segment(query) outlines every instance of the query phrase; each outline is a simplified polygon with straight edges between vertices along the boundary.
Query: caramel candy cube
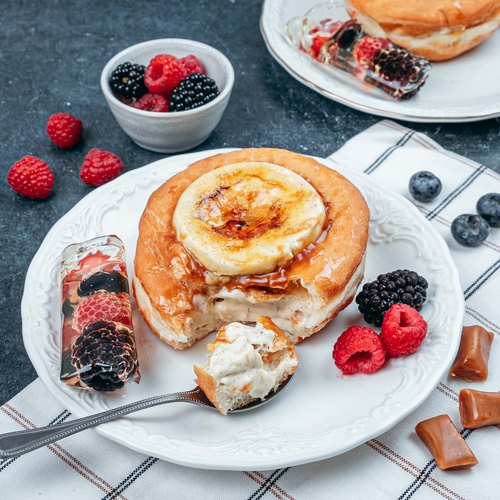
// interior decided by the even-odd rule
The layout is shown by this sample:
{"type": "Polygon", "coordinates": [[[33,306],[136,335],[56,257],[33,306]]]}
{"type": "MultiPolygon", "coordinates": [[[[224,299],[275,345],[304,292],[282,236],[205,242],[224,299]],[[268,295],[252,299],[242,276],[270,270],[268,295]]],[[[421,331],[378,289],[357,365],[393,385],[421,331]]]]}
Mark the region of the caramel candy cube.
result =
{"type": "Polygon", "coordinates": [[[463,379],[469,382],[480,381],[486,380],[488,373],[488,362],[492,341],[493,343],[494,334],[477,325],[473,326],[464,327],[462,333],[461,341],[458,353],[450,371],[450,376],[463,379]]]}
{"type": "Polygon", "coordinates": [[[459,409],[462,426],[468,429],[473,429],[486,426],[500,424],[500,392],[486,392],[469,389],[461,389],[459,396],[459,409]]]}
{"type": "Polygon", "coordinates": [[[477,460],[458,430],[451,420],[448,415],[443,414],[420,422],[415,428],[417,434],[432,454],[437,465],[441,470],[454,469],[467,469],[477,465],[477,460]]]}

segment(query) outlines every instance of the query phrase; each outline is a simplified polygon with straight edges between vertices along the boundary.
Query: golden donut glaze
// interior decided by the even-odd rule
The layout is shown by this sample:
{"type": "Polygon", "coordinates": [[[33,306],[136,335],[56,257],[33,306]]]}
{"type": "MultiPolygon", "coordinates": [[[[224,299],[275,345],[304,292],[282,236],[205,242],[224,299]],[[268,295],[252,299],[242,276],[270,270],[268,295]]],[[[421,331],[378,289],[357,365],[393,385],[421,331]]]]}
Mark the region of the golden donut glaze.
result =
{"type": "MultiPolygon", "coordinates": [[[[367,245],[369,222],[369,209],[359,190],[342,175],[310,158],[285,150],[269,148],[252,148],[221,154],[202,159],[168,180],[151,195],[140,221],[135,263],[135,274],[141,283],[153,306],[174,330],[179,331],[186,325],[195,307],[192,300],[196,294],[203,294],[206,286],[203,268],[176,239],[173,223],[173,213],[179,198],[185,189],[196,179],[210,170],[233,163],[254,161],[273,163],[289,169],[303,177],[315,188],[322,198],[327,209],[327,225],[319,239],[298,255],[284,270],[288,282],[300,282],[304,286],[313,286],[318,297],[326,304],[344,289],[363,258],[367,245]]],[[[245,279],[251,283],[259,280],[257,276],[240,278],[244,283],[245,279]]],[[[279,291],[283,293],[282,283],[279,291]]]]}

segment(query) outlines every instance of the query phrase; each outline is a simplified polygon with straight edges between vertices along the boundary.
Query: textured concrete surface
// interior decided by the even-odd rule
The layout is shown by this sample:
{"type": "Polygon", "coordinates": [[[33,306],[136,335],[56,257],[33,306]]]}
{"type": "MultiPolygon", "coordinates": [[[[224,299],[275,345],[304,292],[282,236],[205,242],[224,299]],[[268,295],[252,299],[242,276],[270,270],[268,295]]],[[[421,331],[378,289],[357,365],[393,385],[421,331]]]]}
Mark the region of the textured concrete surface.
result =
{"type": "MultiPolygon", "coordinates": [[[[123,159],[127,171],[162,157],[135,146],[120,129],[107,108],[99,87],[100,71],[109,58],[124,48],[138,42],[156,38],[173,37],[195,39],[212,45],[227,54],[235,67],[236,81],[232,98],[222,122],[213,134],[199,149],[245,146],[275,146],[321,156],[331,153],[347,140],[380,119],[353,110],[325,99],[292,79],[268,54],[258,28],[261,2],[257,0],[150,0],[146,2],[123,0],[114,2],[65,0],[45,2],[2,0],[2,28],[0,32],[0,62],[2,69],[0,84],[0,235],[1,239],[0,266],[0,403],[5,402],[37,376],[24,350],[21,333],[20,303],[26,271],[35,252],[51,226],[79,200],[92,190],[78,179],[78,170],[86,151],[95,146],[113,151],[123,159]],[[26,154],[38,155],[52,166],[56,176],[55,191],[49,199],[39,202],[23,199],[11,191],[5,180],[9,166],[26,154]],[[44,132],[47,116],[59,111],[67,111],[79,116],[85,124],[85,140],[74,150],[62,151],[50,143],[44,132]]],[[[500,120],[489,121],[459,125],[409,125],[428,134],[445,147],[498,170],[500,166],[500,120]]]]}

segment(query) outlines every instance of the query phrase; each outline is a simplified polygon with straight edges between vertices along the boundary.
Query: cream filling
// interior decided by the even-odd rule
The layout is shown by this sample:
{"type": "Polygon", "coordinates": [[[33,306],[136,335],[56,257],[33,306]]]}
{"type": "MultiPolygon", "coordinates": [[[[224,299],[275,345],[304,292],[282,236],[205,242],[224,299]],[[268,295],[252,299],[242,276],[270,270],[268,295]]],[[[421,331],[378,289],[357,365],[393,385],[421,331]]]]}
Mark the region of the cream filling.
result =
{"type": "Polygon", "coordinates": [[[275,337],[275,332],[265,329],[260,323],[253,327],[239,323],[231,323],[225,327],[227,343],[221,343],[211,352],[206,369],[216,380],[218,385],[223,387],[226,394],[246,392],[253,398],[265,398],[272,389],[276,388],[280,380],[292,365],[292,359],[285,359],[276,367],[272,369],[264,363],[260,352],[267,352],[272,348],[275,337]]]}
{"type": "Polygon", "coordinates": [[[449,46],[456,42],[458,38],[467,43],[477,37],[493,32],[500,24],[500,15],[490,21],[468,28],[441,28],[429,35],[421,37],[416,36],[406,35],[399,29],[385,31],[380,24],[376,22],[373,18],[351,8],[355,13],[355,17],[362,25],[365,32],[370,36],[377,37],[388,38],[397,43],[416,48],[421,48],[436,44],[449,46]]]}
{"type": "Polygon", "coordinates": [[[365,255],[349,281],[345,289],[325,305],[315,297],[314,291],[310,289],[308,294],[294,295],[287,295],[274,301],[258,302],[250,295],[245,294],[242,290],[221,288],[215,296],[223,301],[214,301],[212,310],[224,323],[233,321],[254,322],[261,316],[269,316],[293,343],[298,342],[300,338],[304,338],[310,335],[310,330],[323,323],[328,319],[332,312],[342,305],[348,298],[355,294],[356,290],[364,275],[365,255]]]}
{"type": "Polygon", "coordinates": [[[353,17],[362,25],[364,32],[370,36],[375,37],[387,38],[387,34],[383,28],[373,19],[365,14],[361,13],[350,6],[349,9],[353,13],[353,17]]]}
{"type": "Polygon", "coordinates": [[[466,45],[470,43],[476,38],[490,33],[497,29],[500,23],[500,19],[461,30],[442,29],[426,37],[414,37],[400,34],[395,30],[389,33],[389,37],[401,44],[409,45],[414,48],[423,48],[438,45],[450,46],[457,42],[458,39],[466,45]]]}
{"type": "Polygon", "coordinates": [[[196,341],[204,337],[210,332],[222,326],[219,319],[210,313],[205,296],[194,296],[194,303],[196,310],[188,320],[185,330],[180,332],[174,331],[162,317],[158,311],[153,307],[151,302],[139,279],[135,275],[133,281],[136,300],[140,305],[153,329],[160,337],[164,341],[174,344],[179,344],[179,348],[185,345],[190,345],[196,341]]]}
{"type": "Polygon", "coordinates": [[[363,278],[366,253],[362,260],[343,291],[326,304],[317,298],[312,287],[309,291],[304,288],[304,293],[299,295],[287,295],[274,301],[256,302],[254,298],[237,289],[229,290],[223,287],[219,288],[216,293],[209,296],[203,295],[195,295],[193,302],[196,309],[182,332],[176,333],[153,307],[149,298],[138,278],[134,276],[134,288],[137,301],[143,309],[153,328],[163,340],[174,344],[189,345],[204,337],[210,332],[225,324],[235,321],[248,322],[256,322],[260,316],[269,316],[291,341],[295,343],[301,338],[309,336],[312,329],[325,322],[336,309],[350,297],[354,295],[359,284],[363,278]]]}

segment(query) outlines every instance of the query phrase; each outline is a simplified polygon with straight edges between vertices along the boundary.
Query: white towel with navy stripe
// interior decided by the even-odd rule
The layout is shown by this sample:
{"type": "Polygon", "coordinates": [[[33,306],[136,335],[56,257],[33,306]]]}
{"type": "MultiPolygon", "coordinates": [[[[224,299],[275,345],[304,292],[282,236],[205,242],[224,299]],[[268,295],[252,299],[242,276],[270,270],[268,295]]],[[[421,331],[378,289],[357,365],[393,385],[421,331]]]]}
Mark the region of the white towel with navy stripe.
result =
{"type": "MultiPolygon", "coordinates": [[[[7,500],[45,498],[53,500],[73,498],[80,499],[251,499],[274,498],[286,500],[301,499],[427,499],[431,498],[464,499],[500,499],[499,462],[500,426],[466,431],[461,429],[458,411],[458,391],[467,384],[444,377],[427,400],[412,414],[390,431],[341,456],[307,465],[262,472],[226,472],[189,469],[136,453],[104,438],[89,430],[20,458],[0,461],[0,498],[7,500]],[[446,412],[459,428],[480,462],[472,470],[447,472],[440,471],[414,432],[416,422],[446,412]]],[[[500,229],[493,230],[489,238],[478,248],[461,247],[453,239],[450,232],[451,221],[461,213],[474,213],[477,199],[487,192],[500,192],[500,177],[490,169],[445,150],[425,136],[385,120],[353,138],[330,158],[348,168],[364,172],[409,199],[408,180],[414,172],[430,169],[443,183],[442,193],[434,202],[416,205],[447,241],[458,269],[466,302],[465,325],[479,324],[495,334],[490,360],[490,374],[487,381],[474,384],[475,389],[490,391],[500,391],[500,229]]],[[[47,391],[40,380],[36,380],[9,402],[0,407],[0,432],[6,432],[61,422],[72,417],[47,391]]]]}

